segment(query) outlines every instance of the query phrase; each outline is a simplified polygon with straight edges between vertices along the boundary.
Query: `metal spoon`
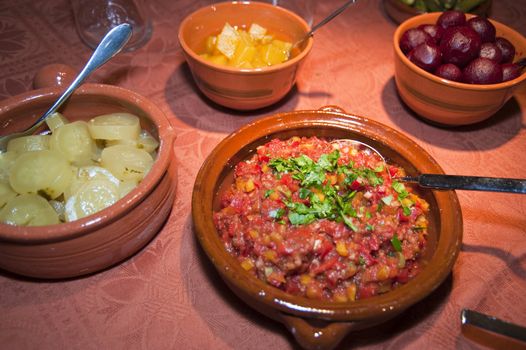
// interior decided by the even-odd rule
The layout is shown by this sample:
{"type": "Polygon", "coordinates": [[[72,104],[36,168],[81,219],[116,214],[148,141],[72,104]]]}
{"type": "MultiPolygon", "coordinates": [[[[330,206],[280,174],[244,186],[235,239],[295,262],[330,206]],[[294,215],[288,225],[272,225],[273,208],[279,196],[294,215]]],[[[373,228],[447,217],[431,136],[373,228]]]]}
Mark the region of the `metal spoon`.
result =
{"type": "MultiPolygon", "coordinates": [[[[472,176],[452,175],[434,174],[421,174],[414,176],[408,176],[396,178],[399,181],[415,183],[422,187],[427,188],[443,190],[475,190],[480,191],[503,192],[526,194],[526,179],[519,179],[472,176]]],[[[356,148],[365,148],[375,153],[387,164],[385,159],[380,152],[373,147],[357,140],[347,139],[340,139],[331,141],[339,147],[346,145],[356,148]]]]}
{"type": "Polygon", "coordinates": [[[348,1],[347,1],[340,7],[334,11],[328,16],[318,23],[312,27],[310,31],[306,33],[304,37],[298,41],[294,43],[293,48],[296,47],[313,35],[315,31],[321,27],[326,24],[340,14],[348,7],[352,4],[356,2],[358,0],[350,0],[348,1]]]}
{"type": "Polygon", "coordinates": [[[124,23],[112,28],[104,37],[80,73],[53,105],[30,127],[24,131],[3,136],[0,136],[0,152],[6,152],[8,142],[12,139],[23,136],[31,135],[37,130],[39,126],[43,124],[47,117],[54,113],[84,81],[91,73],[104,64],[121,50],[130,38],[132,34],[132,30],[131,25],[124,23]]]}

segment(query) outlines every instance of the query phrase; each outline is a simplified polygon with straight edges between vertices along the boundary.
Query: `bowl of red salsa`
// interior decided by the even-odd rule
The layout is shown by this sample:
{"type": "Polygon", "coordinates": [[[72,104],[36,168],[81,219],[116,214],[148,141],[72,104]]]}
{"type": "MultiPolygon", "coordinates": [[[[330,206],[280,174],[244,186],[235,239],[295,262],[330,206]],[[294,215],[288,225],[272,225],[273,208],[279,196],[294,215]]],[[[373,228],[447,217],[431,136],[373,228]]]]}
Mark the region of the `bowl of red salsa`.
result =
{"type": "Polygon", "coordinates": [[[389,320],[428,295],[441,284],[450,272],[458,254],[462,236],[462,216],[455,192],[423,190],[400,181],[401,176],[422,173],[444,173],[431,156],[406,136],[386,126],[366,118],[348,114],[339,108],[327,107],[313,111],[298,111],[265,117],[243,127],[226,138],[213,150],[198,173],[194,187],[192,209],[196,235],[202,247],[229,287],[248,304],[268,316],[283,323],[304,348],[333,348],[349,331],[361,329],[389,320]],[[380,155],[360,143],[368,145],[379,151],[380,155]],[[349,144],[341,139],[358,141],[349,144]]]}

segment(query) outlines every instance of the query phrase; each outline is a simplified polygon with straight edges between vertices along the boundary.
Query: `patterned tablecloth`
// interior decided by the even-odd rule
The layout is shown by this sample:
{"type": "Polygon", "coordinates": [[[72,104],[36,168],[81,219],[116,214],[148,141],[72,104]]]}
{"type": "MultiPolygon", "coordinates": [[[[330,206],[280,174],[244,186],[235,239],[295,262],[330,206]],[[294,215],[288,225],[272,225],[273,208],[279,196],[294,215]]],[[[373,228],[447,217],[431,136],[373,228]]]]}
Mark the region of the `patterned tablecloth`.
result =
{"type": "MultiPolygon", "coordinates": [[[[316,109],[326,105],[337,105],[352,113],[367,116],[401,131],[426,149],[448,173],[526,178],[526,89],[522,89],[491,119],[476,126],[446,129],[427,124],[405,107],[397,95],[393,75],[392,38],[396,25],[386,16],[380,0],[361,1],[316,34],[314,47],[300,74],[295,89],[278,105],[252,113],[238,113],[214,105],[198,92],[182,54],[176,35],[181,18],[207,1],[179,0],[155,0],[146,3],[153,20],[153,36],[145,46],[135,52],[119,54],[90,79],[131,89],[152,99],[169,117],[177,133],[178,187],[172,213],[165,227],[143,250],[120,265],[88,277],[65,281],[47,282],[22,279],[7,273],[0,273],[0,348],[7,349],[289,349],[298,347],[284,327],[252,310],[231,293],[201,251],[193,234],[190,201],[195,177],[202,162],[220,140],[239,127],[264,115],[301,109],[316,109]]],[[[462,335],[460,324],[461,308],[471,308],[526,326],[526,196],[477,192],[458,191],[464,219],[464,239],[460,256],[450,277],[438,290],[394,320],[373,329],[353,333],[342,342],[341,348],[471,349],[481,346],[462,335]]],[[[75,29],[70,4],[67,0],[0,0],[0,100],[32,89],[32,79],[39,68],[51,63],[65,63],[79,70],[92,51],[80,41],[75,29]]],[[[526,0],[495,0],[492,16],[526,35],[526,0]]],[[[342,1],[318,1],[315,5],[315,22],[327,14],[342,1]]]]}

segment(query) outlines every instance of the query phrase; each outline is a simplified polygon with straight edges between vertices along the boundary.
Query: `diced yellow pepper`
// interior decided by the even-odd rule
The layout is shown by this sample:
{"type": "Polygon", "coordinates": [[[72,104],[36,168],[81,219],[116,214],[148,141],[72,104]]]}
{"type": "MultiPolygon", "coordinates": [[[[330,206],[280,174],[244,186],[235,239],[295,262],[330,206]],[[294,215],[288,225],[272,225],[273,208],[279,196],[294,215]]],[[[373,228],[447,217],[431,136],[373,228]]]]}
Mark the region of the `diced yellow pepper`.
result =
{"type": "Polygon", "coordinates": [[[307,285],[311,282],[312,278],[310,275],[306,274],[302,274],[301,276],[300,274],[300,283],[303,285],[307,285]]]}
{"type": "Polygon", "coordinates": [[[254,190],[255,189],[255,185],[252,179],[248,179],[245,184],[245,192],[250,192],[254,190]]]}
{"type": "Polygon", "coordinates": [[[387,265],[382,265],[378,270],[376,276],[376,277],[378,281],[383,281],[387,279],[389,277],[390,269],[387,265]]]}
{"type": "Polygon", "coordinates": [[[348,301],[348,298],[346,294],[336,293],[333,295],[333,299],[335,302],[344,303],[348,301]]]}
{"type": "Polygon", "coordinates": [[[242,268],[247,271],[252,270],[250,269],[254,268],[254,264],[251,259],[246,258],[248,259],[243,260],[241,263],[242,268]]]}
{"type": "Polygon", "coordinates": [[[356,299],[357,288],[355,284],[354,283],[347,287],[347,291],[346,289],[348,299],[352,301],[355,301],[356,299]]]}
{"type": "Polygon", "coordinates": [[[236,188],[239,190],[247,193],[252,191],[255,189],[255,185],[252,179],[244,180],[246,179],[239,178],[237,179],[236,180],[236,188]]]}
{"type": "Polygon", "coordinates": [[[345,243],[346,242],[340,241],[339,240],[336,244],[336,250],[339,255],[343,257],[345,257],[349,255],[349,252],[345,243]]]}
{"type": "Polygon", "coordinates": [[[407,198],[405,198],[400,201],[403,206],[407,207],[411,207],[414,203],[412,200],[406,197],[407,198]]]}
{"type": "Polygon", "coordinates": [[[249,230],[248,234],[254,239],[259,237],[259,232],[257,230],[253,229],[249,230]]]}
{"type": "Polygon", "coordinates": [[[280,234],[276,232],[272,232],[270,235],[271,240],[275,243],[281,243],[283,239],[281,235],[280,234]]]}
{"type": "Polygon", "coordinates": [[[268,250],[264,252],[263,255],[266,259],[274,263],[277,263],[278,261],[278,259],[276,251],[272,250],[268,250]]]}

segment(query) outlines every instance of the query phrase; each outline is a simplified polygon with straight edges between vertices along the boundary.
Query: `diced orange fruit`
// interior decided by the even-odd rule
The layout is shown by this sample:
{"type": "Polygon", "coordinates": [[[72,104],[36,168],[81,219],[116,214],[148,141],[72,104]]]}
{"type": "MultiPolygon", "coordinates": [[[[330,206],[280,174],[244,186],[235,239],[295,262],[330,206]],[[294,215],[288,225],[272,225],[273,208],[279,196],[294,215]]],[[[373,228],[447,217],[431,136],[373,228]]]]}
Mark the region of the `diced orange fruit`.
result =
{"type": "Polygon", "coordinates": [[[209,36],[205,42],[205,52],[199,56],[214,63],[248,69],[263,67],[284,62],[289,59],[292,46],[291,42],[275,39],[273,36],[266,34],[267,29],[254,23],[251,26],[248,32],[244,30],[234,27],[226,22],[220,34],[216,36],[209,36]]]}

